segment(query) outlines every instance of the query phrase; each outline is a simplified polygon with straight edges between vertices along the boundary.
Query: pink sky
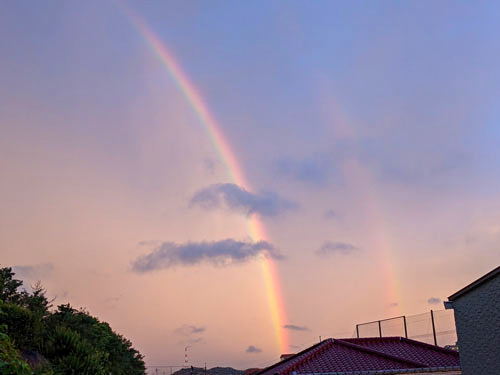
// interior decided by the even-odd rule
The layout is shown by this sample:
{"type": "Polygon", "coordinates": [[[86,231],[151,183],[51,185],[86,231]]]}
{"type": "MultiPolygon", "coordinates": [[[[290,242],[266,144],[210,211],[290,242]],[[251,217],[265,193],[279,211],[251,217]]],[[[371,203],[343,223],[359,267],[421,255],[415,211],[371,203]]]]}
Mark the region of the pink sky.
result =
{"type": "MultiPolygon", "coordinates": [[[[283,350],[276,337],[277,329],[288,338],[286,351],[293,352],[316,342],[321,337],[351,337],[356,323],[443,308],[442,303],[429,304],[429,298],[442,299],[499,264],[500,225],[498,113],[490,101],[500,78],[492,65],[471,60],[472,53],[486,61],[497,61],[489,17],[480,31],[461,30],[461,24],[424,8],[394,10],[405,22],[388,23],[382,5],[361,11],[351,6],[323,5],[346,16],[329,22],[318,8],[304,9],[296,2],[284,11],[260,3],[243,7],[218,3],[209,11],[193,0],[186,5],[154,3],[134,8],[172,51],[213,114],[253,191],[228,179],[226,165],[173,78],[126,17],[113,3],[27,9],[21,5],[0,5],[0,76],[5,84],[0,84],[0,245],[2,266],[16,266],[28,284],[39,278],[57,303],[84,307],[131,340],[150,365],[183,365],[186,344],[193,366],[263,367],[276,361],[283,350]],[[273,260],[283,301],[282,324],[297,328],[277,327],[272,316],[261,262],[265,252],[258,250],[248,226],[249,212],[259,212],[269,247],[285,258],[273,260]],[[138,258],[152,253],[159,257],[145,273],[133,268],[138,258]],[[221,252],[220,241],[229,239],[242,246],[241,253],[221,252]],[[186,251],[205,251],[200,257],[186,251]],[[236,184],[225,191],[220,184],[236,184]],[[201,202],[192,199],[203,191],[201,202]],[[457,62],[451,70],[449,58],[457,62]]],[[[457,17],[470,15],[472,23],[492,10],[458,7],[452,10],[457,17]]]]}

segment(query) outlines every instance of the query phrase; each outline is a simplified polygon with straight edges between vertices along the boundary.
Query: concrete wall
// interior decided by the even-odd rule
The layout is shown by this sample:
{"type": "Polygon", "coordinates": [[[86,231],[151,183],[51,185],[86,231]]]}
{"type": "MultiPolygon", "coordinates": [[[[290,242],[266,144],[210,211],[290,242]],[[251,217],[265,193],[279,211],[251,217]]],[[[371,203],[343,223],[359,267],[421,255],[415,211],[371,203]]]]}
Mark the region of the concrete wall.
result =
{"type": "Polygon", "coordinates": [[[454,309],[458,338],[458,343],[461,366],[463,375],[487,375],[500,374],[500,275],[497,276],[469,292],[457,298],[454,302],[454,309]]]}

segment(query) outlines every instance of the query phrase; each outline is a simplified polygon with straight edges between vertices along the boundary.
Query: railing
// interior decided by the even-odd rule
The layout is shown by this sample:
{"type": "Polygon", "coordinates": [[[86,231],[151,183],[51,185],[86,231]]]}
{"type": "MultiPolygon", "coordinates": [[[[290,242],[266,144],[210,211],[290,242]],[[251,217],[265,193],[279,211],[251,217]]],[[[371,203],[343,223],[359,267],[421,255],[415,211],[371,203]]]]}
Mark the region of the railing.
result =
{"type": "Polygon", "coordinates": [[[377,337],[400,336],[415,340],[442,347],[447,346],[455,346],[457,339],[453,310],[441,310],[435,311],[431,310],[430,312],[408,316],[401,316],[364,323],[356,324],[356,337],[360,338],[365,337],[377,337]]]}

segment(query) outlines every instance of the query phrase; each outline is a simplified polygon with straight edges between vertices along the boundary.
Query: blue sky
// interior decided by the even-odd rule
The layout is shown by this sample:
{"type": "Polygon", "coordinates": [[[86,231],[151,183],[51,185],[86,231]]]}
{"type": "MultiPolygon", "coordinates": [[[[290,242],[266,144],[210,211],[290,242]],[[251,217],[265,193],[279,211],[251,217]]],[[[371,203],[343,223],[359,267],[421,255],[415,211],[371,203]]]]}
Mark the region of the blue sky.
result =
{"type": "Polygon", "coordinates": [[[277,263],[289,325],[308,328],[290,332],[291,349],[314,342],[317,336],[347,335],[357,322],[430,310],[429,300],[445,298],[476,277],[492,269],[500,261],[500,112],[496,103],[500,89],[499,5],[493,2],[423,1],[410,2],[270,1],[31,2],[20,1],[0,3],[0,197],[0,247],[4,264],[18,266],[28,278],[40,278],[51,292],[106,319],[144,352],[150,364],[181,362],[185,343],[196,340],[192,359],[215,365],[262,366],[278,358],[256,256],[259,246],[249,243],[246,222],[249,212],[262,212],[271,247],[285,258],[277,263]],[[165,69],[123,10],[123,5],[138,13],[174,54],[216,118],[255,191],[247,193],[226,178],[223,165],[195,114],[165,69]],[[183,256],[194,250],[198,264],[170,267],[139,275],[131,269],[135,261],[149,255],[183,256]],[[190,203],[201,191],[218,201],[210,210],[190,203]],[[204,327],[194,333],[180,334],[179,327],[204,327]],[[232,266],[237,255],[244,261],[232,266]]]}

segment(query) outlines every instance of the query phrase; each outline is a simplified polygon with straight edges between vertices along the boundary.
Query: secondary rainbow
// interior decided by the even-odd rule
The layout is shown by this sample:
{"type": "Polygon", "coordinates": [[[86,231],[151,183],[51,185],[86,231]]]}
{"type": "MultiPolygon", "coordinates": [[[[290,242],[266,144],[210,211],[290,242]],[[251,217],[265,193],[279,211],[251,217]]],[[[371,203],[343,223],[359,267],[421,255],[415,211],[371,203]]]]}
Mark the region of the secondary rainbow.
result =
{"type": "MultiPolygon", "coordinates": [[[[204,127],[214,147],[224,164],[231,181],[248,191],[252,191],[251,187],[247,180],[243,170],[221,129],[199,92],[177,62],[172,53],[160,39],[145,23],[140,17],[128,9],[125,9],[133,24],[157,56],[163,65],[173,78],[182,93],[195,112],[200,122],[204,127]]],[[[260,262],[263,273],[266,290],[267,298],[278,347],[281,353],[288,353],[288,342],[286,332],[283,327],[286,322],[286,316],[275,265],[272,259],[268,256],[261,258],[260,262]]],[[[253,241],[268,240],[262,223],[258,215],[254,214],[248,218],[248,231],[253,241]]]]}

